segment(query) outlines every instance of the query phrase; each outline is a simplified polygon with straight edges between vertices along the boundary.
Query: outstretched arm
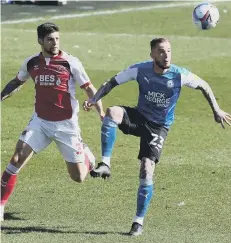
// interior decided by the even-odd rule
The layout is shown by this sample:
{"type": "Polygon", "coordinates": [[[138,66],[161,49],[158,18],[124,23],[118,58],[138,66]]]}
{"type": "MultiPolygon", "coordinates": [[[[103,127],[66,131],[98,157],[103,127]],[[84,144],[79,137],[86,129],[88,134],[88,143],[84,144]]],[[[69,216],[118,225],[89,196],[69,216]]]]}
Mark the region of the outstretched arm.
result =
{"type": "Polygon", "coordinates": [[[196,89],[201,90],[203,94],[207,100],[213,112],[215,121],[221,124],[224,129],[224,122],[228,124],[230,127],[231,123],[231,115],[227,113],[220,109],[220,108],[213,93],[213,92],[208,83],[196,75],[190,72],[186,69],[184,69],[184,71],[181,75],[181,83],[182,87],[183,85],[196,89]]]}
{"type": "Polygon", "coordinates": [[[2,101],[9,97],[14,93],[18,91],[26,81],[28,78],[29,80],[30,75],[27,70],[27,64],[31,57],[28,58],[27,57],[21,66],[19,71],[16,77],[8,83],[2,91],[1,94],[1,101],[2,101]]]}
{"type": "Polygon", "coordinates": [[[99,100],[106,95],[116,86],[127,82],[131,80],[136,80],[138,69],[132,66],[122,71],[108,81],[103,84],[99,89],[92,99],[89,99],[87,103],[87,110],[92,106],[99,100]]]}
{"type": "Polygon", "coordinates": [[[25,82],[26,81],[20,81],[17,77],[15,78],[8,83],[2,91],[1,94],[1,101],[2,101],[11,96],[11,95],[19,90],[25,82]]]}
{"type": "Polygon", "coordinates": [[[127,82],[131,80],[135,80],[138,72],[137,68],[131,67],[130,67],[125,70],[122,71],[108,81],[103,84],[98,90],[94,96],[87,101],[85,101],[85,105],[84,110],[88,111],[90,108],[90,107],[94,106],[97,102],[98,101],[106,95],[116,86],[127,82]]]}
{"type": "Polygon", "coordinates": [[[106,82],[102,85],[101,86],[93,97],[88,100],[87,105],[89,107],[93,105],[97,104],[98,101],[103,97],[109,93],[114,87],[118,85],[118,84],[115,78],[114,77],[112,78],[108,81],[106,82]]]}
{"type": "Polygon", "coordinates": [[[225,128],[224,126],[224,122],[231,126],[231,115],[221,110],[217,102],[212,90],[208,84],[208,83],[203,80],[200,80],[200,81],[196,88],[197,89],[201,90],[203,94],[207,100],[213,112],[215,121],[219,123],[221,123],[222,127],[225,128]]]}

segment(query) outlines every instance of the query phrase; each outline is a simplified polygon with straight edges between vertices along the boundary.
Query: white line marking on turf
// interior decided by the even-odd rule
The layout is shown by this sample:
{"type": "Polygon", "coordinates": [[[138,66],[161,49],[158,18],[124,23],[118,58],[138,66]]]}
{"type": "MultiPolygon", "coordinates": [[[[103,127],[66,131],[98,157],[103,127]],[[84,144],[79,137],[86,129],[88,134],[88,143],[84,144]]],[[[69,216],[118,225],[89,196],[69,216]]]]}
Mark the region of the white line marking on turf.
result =
{"type": "Polygon", "coordinates": [[[3,21],[1,22],[2,26],[4,24],[18,24],[23,23],[36,22],[41,20],[45,20],[46,19],[42,17],[38,17],[38,18],[23,19],[20,20],[19,18],[19,20],[7,21],[3,21]]]}
{"type": "MultiPolygon", "coordinates": [[[[189,36],[173,35],[153,34],[140,34],[120,33],[112,33],[94,32],[63,32],[62,31],[61,36],[69,35],[73,35],[78,36],[78,35],[87,36],[99,36],[103,38],[104,37],[119,37],[142,38],[146,38],[144,37],[153,38],[163,36],[167,37],[171,39],[189,39],[187,40],[194,39],[213,40],[231,40],[231,38],[227,37],[216,37],[196,36],[189,36]]],[[[5,28],[1,28],[2,31],[12,31],[16,33],[16,34],[19,32],[23,32],[36,33],[36,31],[31,29],[25,29],[5,28]]]]}
{"type": "MultiPolygon", "coordinates": [[[[71,18],[79,18],[92,16],[107,15],[117,14],[124,13],[140,11],[149,11],[155,9],[169,8],[176,7],[182,7],[187,6],[194,5],[198,4],[195,2],[192,2],[188,3],[179,3],[163,4],[147,6],[143,7],[127,8],[120,9],[114,10],[110,10],[98,11],[83,13],[73,14],[59,15],[48,18],[49,20],[53,20],[71,18]]],[[[40,20],[48,20],[44,17],[39,17],[37,18],[24,19],[12,20],[2,21],[1,24],[19,24],[23,23],[36,22],[40,20]]]]}

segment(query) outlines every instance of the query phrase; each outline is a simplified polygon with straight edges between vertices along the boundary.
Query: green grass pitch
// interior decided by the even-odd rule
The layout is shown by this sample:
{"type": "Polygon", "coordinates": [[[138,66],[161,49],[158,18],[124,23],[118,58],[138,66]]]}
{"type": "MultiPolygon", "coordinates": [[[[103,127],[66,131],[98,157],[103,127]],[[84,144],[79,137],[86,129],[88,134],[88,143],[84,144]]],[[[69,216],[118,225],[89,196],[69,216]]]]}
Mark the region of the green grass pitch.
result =
{"type": "MultiPolygon", "coordinates": [[[[72,182],[67,173],[65,164],[54,144],[44,151],[34,157],[20,173],[17,187],[6,208],[12,219],[3,222],[1,238],[3,243],[64,243],[123,242],[162,243],[229,243],[231,238],[230,222],[231,214],[231,193],[230,189],[231,167],[231,128],[223,129],[215,123],[209,106],[200,91],[183,88],[176,110],[176,120],[169,133],[160,163],[156,168],[155,182],[156,192],[145,220],[144,233],[141,237],[131,239],[125,234],[130,228],[136,205],[136,195],[138,184],[139,164],[137,158],[139,140],[131,136],[125,136],[119,130],[112,160],[112,178],[106,181],[88,178],[82,185],[72,182]]],[[[155,9],[148,11],[135,11],[110,15],[93,16],[55,20],[61,29],[61,48],[80,58],[97,89],[107,79],[129,65],[138,61],[149,59],[149,41],[155,36],[167,36],[172,43],[173,55],[173,63],[188,68],[210,84],[222,109],[231,113],[230,77],[231,55],[231,3],[215,3],[221,12],[220,22],[215,29],[208,31],[200,31],[191,23],[191,13],[194,6],[155,9]]],[[[2,103],[2,138],[1,142],[2,170],[4,170],[14,150],[19,134],[27,124],[33,111],[34,91],[33,83],[30,79],[27,84],[15,95],[2,103]]],[[[40,50],[36,40],[35,28],[40,22],[2,25],[1,35],[2,43],[2,87],[15,76],[23,60],[40,50]]],[[[95,111],[86,113],[81,110],[79,116],[84,140],[94,152],[98,161],[100,157],[100,121],[95,111]]],[[[104,107],[117,104],[136,105],[138,89],[135,83],[131,82],[114,89],[103,101],[104,107]]],[[[78,88],[77,97],[81,104],[87,96],[78,88]]]]}

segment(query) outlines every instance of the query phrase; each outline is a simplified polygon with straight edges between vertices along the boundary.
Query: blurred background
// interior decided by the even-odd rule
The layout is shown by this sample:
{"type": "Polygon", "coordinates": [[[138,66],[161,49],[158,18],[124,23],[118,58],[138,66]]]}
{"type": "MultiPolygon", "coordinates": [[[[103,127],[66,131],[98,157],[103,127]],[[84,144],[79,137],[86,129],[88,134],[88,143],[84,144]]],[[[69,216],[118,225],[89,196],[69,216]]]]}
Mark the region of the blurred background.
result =
{"type": "Polygon", "coordinates": [[[34,0],[30,1],[17,1],[5,0],[0,1],[4,4],[49,4],[62,5],[66,5],[67,3],[68,2],[64,0],[52,1],[38,1],[34,0]]]}
{"type": "MultiPolygon", "coordinates": [[[[132,6],[136,5],[140,6],[150,4],[150,1],[75,1],[77,0],[69,1],[60,0],[58,1],[38,1],[34,0],[30,1],[20,1],[2,0],[1,3],[2,12],[1,15],[1,21],[16,19],[35,17],[40,16],[52,14],[64,14],[78,12],[94,11],[95,10],[117,8],[121,6],[132,6]]],[[[156,3],[164,1],[151,1],[156,3]]]]}

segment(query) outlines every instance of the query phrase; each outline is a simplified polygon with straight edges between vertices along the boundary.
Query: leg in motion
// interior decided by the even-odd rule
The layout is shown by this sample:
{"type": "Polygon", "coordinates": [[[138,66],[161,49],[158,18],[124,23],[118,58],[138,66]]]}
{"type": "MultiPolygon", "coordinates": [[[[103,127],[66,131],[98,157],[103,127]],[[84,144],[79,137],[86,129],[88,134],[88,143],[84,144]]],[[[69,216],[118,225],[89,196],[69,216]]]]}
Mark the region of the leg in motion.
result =
{"type": "Polygon", "coordinates": [[[16,148],[14,154],[11,159],[10,162],[6,168],[2,175],[1,182],[1,220],[5,219],[4,218],[4,208],[9,198],[12,194],[14,190],[16,183],[17,179],[17,175],[22,167],[27,163],[32,156],[33,155],[33,151],[31,147],[27,144],[20,140],[19,140],[16,146],[16,148]]]}
{"type": "Polygon", "coordinates": [[[72,180],[76,182],[82,183],[87,176],[89,172],[95,165],[95,157],[87,145],[88,144],[84,144],[80,134],[80,131],[78,129],[73,131],[65,130],[67,131],[64,130],[57,132],[54,138],[54,142],[56,143],[58,149],[66,162],[68,172],[72,180]]]}
{"type": "Polygon", "coordinates": [[[71,160],[76,162],[70,162],[66,161],[67,166],[69,175],[70,175],[71,179],[77,182],[82,183],[85,179],[87,176],[89,171],[90,171],[94,168],[95,164],[95,157],[86,144],[83,144],[79,145],[78,153],[79,153],[76,157],[76,159],[73,159],[71,160]],[[81,148],[82,146],[82,152],[81,150],[80,146],[81,148]]]}
{"type": "Polygon", "coordinates": [[[83,146],[85,157],[85,165],[86,163],[89,171],[90,171],[94,169],[95,165],[95,157],[87,145],[87,144],[84,143],[83,146]]]}
{"type": "Polygon", "coordinates": [[[105,178],[110,177],[111,174],[110,169],[110,161],[112,154],[112,152],[116,138],[116,133],[117,127],[122,121],[124,113],[124,111],[121,107],[115,106],[107,109],[105,118],[104,118],[101,130],[101,140],[102,158],[102,162],[97,165],[96,169],[92,170],[90,173],[92,177],[100,177],[105,178]]]}
{"type": "Polygon", "coordinates": [[[155,165],[155,162],[149,159],[144,157],[141,161],[140,168],[140,174],[139,176],[140,180],[140,184],[138,189],[137,198],[137,207],[136,214],[134,218],[132,226],[130,231],[129,234],[133,236],[137,236],[142,234],[142,229],[144,218],[147,212],[148,207],[150,203],[153,193],[153,177],[155,165]]]}

